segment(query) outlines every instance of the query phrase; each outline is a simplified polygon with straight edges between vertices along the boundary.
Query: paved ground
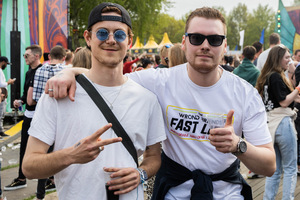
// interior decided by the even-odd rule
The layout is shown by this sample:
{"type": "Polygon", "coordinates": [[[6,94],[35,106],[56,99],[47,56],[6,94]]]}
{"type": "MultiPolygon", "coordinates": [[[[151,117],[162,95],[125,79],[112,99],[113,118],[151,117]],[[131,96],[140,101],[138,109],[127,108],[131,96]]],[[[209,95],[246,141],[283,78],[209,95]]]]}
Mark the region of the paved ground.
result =
{"type": "MultiPolygon", "coordinates": [[[[5,140],[0,140],[0,154],[1,164],[2,169],[7,167],[11,165],[19,164],[19,157],[20,133],[22,122],[17,122],[20,120],[14,121],[10,120],[6,120],[4,126],[6,135],[7,134],[11,136],[3,139],[5,140]]],[[[25,188],[13,191],[3,191],[3,195],[8,200],[21,200],[29,198],[35,196],[37,181],[36,179],[32,180],[27,180],[27,187],[25,188]]],[[[13,179],[17,177],[18,173],[18,167],[15,167],[1,171],[1,185],[2,191],[3,187],[11,183],[13,179]]],[[[45,197],[45,200],[58,200],[56,192],[53,193],[49,194],[45,197]]]]}

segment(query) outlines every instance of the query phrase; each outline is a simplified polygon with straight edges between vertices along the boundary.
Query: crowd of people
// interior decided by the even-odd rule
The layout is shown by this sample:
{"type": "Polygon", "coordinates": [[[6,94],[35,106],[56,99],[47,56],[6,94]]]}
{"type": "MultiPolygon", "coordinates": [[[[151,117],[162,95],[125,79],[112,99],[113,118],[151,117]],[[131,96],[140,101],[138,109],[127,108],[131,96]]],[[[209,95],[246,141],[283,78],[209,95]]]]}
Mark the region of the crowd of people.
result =
{"type": "MultiPolygon", "coordinates": [[[[17,109],[21,103],[26,105],[21,136],[19,175],[3,190],[13,190],[26,187],[26,178],[38,178],[36,199],[43,199],[46,190],[56,188],[60,199],[126,199],[144,199],[142,184],[151,179],[155,185],[148,197],[154,199],[253,199],[251,188],[239,172],[240,161],[249,169],[248,178],[266,177],[264,199],[275,199],[278,191],[281,175],[283,174],[282,199],[293,199],[297,180],[297,171],[300,171],[300,150],[296,135],[300,136],[300,118],[295,108],[300,107],[300,49],[291,55],[289,49],[280,43],[280,36],[276,33],[272,33],[269,38],[270,48],[264,51],[261,43],[257,42],[243,48],[242,55],[225,55],[227,44],[225,19],[217,9],[205,7],[195,9],[187,18],[182,44],[164,44],[157,55],[144,53],[135,56],[127,52],[133,41],[132,25],[129,13],[121,5],[113,3],[102,3],[91,10],[84,35],[87,46],[76,49],[74,53],[59,46],[53,47],[49,54],[49,60],[41,65],[42,50],[37,44],[27,47],[24,56],[26,63],[30,68],[26,74],[23,97],[14,101],[14,105],[17,109]],[[217,127],[212,126],[211,122],[219,122],[217,127]],[[100,101],[96,94],[101,96],[104,102],[100,101]]],[[[9,63],[6,57],[0,57],[0,90],[1,94],[0,115],[3,115],[2,103],[5,102],[7,85],[15,83],[13,79],[4,82],[1,72],[9,63]]],[[[1,128],[0,120],[0,136],[6,137],[1,128]]]]}

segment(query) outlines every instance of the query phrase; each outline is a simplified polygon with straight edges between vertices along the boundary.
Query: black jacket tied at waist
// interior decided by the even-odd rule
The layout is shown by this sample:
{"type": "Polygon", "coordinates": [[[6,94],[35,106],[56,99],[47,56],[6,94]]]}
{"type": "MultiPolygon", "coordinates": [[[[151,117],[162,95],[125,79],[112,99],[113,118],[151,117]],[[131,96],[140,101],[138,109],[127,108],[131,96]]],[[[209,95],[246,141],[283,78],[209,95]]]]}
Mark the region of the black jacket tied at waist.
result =
{"type": "Polygon", "coordinates": [[[162,152],[162,162],[161,167],[156,176],[152,198],[152,200],[163,200],[170,188],[175,187],[187,181],[188,180],[193,179],[194,183],[195,183],[191,191],[191,200],[213,200],[213,186],[212,182],[220,180],[228,182],[234,184],[242,184],[243,187],[241,191],[241,195],[244,196],[245,200],[252,200],[252,193],[251,188],[248,184],[243,178],[239,172],[239,160],[237,159],[233,162],[229,168],[218,174],[208,175],[204,174],[201,170],[197,170],[191,171],[183,166],[172,160],[166,156],[164,152],[162,152]]]}

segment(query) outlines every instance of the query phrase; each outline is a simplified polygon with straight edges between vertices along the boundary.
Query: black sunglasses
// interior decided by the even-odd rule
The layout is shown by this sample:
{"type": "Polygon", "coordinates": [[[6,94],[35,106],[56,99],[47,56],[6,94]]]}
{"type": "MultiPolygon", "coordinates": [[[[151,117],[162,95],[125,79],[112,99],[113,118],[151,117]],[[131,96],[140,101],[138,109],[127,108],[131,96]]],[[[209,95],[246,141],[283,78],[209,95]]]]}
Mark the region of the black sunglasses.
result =
{"type": "Polygon", "coordinates": [[[222,45],[223,41],[226,37],[223,35],[210,35],[206,36],[198,33],[185,33],[185,36],[188,37],[191,44],[197,46],[201,45],[204,41],[206,39],[207,39],[210,45],[216,47],[222,45]]]}

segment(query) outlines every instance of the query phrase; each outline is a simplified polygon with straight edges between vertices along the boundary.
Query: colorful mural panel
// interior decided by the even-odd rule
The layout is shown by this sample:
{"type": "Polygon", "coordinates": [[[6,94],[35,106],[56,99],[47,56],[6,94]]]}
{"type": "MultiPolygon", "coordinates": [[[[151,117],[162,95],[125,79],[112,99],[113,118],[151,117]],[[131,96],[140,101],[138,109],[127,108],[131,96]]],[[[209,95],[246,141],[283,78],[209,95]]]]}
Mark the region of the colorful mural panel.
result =
{"type": "MultiPolygon", "coordinates": [[[[33,44],[39,44],[44,52],[49,52],[51,48],[57,45],[61,45],[67,48],[68,12],[67,14],[68,0],[17,0],[18,12],[18,30],[21,36],[20,55],[20,73],[21,75],[20,80],[21,94],[23,94],[23,87],[25,79],[25,75],[28,69],[23,57],[21,56],[25,53],[25,48],[33,44]]],[[[0,0],[0,52],[2,56],[7,56],[11,61],[10,37],[10,33],[12,30],[12,17],[13,5],[12,0],[0,0]]],[[[6,79],[12,78],[9,76],[13,67],[7,67],[4,72],[6,79]]],[[[9,96],[7,101],[10,102],[10,87],[8,87],[9,96]]],[[[11,111],[8,103],[8,106],[7,111],[11,111]]]]}
{"type": "Polygon", "coordinates": [[[28,6],[29,20],[30,38],[30,43],[33,44],[37,44],[39,43],[38,30],[39,30],[38,23],[38,16],[39,18],[38,11],[38,0],[28,0],[28,6]]]}
{"type": "Polygon", "coordinates": [[[46,0],[44,6],[44,17],[43,15],[44,21],[44,52],[50,52],[50,50],[53,46],[58,45],[65,46],[63,47],[67,48],[67,25],[68,27],[67,18],[67,0],[46,0]]]}

